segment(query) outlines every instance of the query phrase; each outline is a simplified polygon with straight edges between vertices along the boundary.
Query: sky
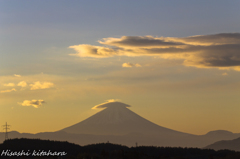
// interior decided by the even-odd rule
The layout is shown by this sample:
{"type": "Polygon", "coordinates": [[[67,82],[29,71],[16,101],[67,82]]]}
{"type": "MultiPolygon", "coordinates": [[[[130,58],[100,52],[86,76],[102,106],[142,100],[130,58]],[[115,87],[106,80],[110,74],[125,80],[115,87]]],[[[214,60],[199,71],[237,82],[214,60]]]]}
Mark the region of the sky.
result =
{"type": "Polygon", "coordinates": [[[229,1],[221,0],[208,1],[174,0],[165,1],[161,0],[121,0],[116,1],[102,0],[77,1],[73,0],[34,0],[10,0],[0,0],[0,122],[4,125],[6,121],[11,126],[11,130],[32,133],[56,131],[79,122],[101,110],[90,108],[110,100],[117,100],[130,105],[130,109],[145,118],[161,126],[184,132],[201,135],[213,130],[226,130],[236,133],[240,133],[240,97],[240,13],[239,9],[240,1],[236,0],[229,1]]]}

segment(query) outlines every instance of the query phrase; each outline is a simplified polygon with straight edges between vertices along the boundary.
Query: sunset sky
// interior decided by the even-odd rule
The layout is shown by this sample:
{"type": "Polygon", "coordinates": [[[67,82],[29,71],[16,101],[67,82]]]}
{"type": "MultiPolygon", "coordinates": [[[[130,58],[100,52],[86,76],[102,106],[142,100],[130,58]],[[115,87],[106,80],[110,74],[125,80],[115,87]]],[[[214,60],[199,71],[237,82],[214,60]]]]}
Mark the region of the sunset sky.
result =
{"type": "Polygon", "coordinates": [[[222,0],[204,0],[198,1],[180,0],[120,0],[116,1],[102,0],[77,1],[73,0],[0,0],[0,124],[7,122],[11,126],[11,130],[32,133],[56,131],[81,121],[101,110],[92,108],[97,105],[112,100],[117,100],[130,105],[131,110],[145,118],[161,126],[180,131],[195,134],[203,134],[213,130],[227,130],[240,134],[240,21],[239,0],[226,1],[222,0]]]}

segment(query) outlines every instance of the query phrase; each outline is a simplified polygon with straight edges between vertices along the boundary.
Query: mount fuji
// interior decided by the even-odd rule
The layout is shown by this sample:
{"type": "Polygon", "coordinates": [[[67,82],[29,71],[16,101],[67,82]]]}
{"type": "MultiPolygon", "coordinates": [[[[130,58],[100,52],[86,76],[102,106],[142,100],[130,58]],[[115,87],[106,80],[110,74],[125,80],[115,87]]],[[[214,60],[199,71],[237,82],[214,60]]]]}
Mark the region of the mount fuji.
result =
{"type": "Polygon", "coordinates": [[[100,106],[102,107],[100,108],[105,108],[105,109],[86,119],[76,124],[66,128],[60,130],[68,133],[81,134],[105,135],[122,135],[130,134],[155,135],[178,135],[182,136],[191,135],[189,134],[180,132],[166,128],[160,126],[151,122],[128,109],[129,105],[119,102],[111,102],[100,106]]]}
{"type": "Polygon", "coordinates": [[[141,143],[145,145],[168,146],[173,146],[196,147],[202,147],[206,145],[222,139],[232,139],[237,138],[240,134],[228,134],[219,132],[218,135],[213,135],[209,134],[203,135],[195,135],[174,130],[163,127],[156,124],[140,116],[129,109],[128,110],[129,105],[119,102],[109,102],[96,106],[98,108],[104,108],[103,110],[88,118],[80,122],[73,125],[60,130],[57,132],[61,132],[78,135],[93,135],[91,139],[96,137],[111,141],[117,143],[128,145],[132,145],[133,143],[137,142],[141,143]]]}

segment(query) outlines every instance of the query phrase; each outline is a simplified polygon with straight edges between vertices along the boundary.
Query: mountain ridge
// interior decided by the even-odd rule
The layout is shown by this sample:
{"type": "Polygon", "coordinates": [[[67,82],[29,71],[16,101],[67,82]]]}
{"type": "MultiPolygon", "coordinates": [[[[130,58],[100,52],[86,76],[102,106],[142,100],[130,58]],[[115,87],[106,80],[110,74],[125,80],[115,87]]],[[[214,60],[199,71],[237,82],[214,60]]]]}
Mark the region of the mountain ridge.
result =
{"type": "Polygon", "coordinates": [[[218,141],[203,148],[209,149],[220,150],[227,149],[236,151],[240,151],[240,136],[239,138],[231,140],[224,140],[218,141]]]}

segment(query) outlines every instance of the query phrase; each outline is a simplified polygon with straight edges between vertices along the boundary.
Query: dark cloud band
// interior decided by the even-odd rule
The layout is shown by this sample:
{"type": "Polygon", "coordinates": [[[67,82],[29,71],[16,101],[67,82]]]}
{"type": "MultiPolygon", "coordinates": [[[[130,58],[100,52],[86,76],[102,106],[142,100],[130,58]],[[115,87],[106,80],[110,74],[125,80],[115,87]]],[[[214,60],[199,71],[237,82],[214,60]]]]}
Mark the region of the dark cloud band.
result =
{"type": "Polygon", "coordinates": [[[76,56],[84,57],[105,58],[115,56],[158,56],[162,58],[173,59],[183,59],[183,64],[188,66],[192,66],[200,68],[231,68],[236,70],[240,70],[240,33],[220,33],[222,34],[205,35],[201,35],[186,37],[160,37],[144,36],[146,37],[138,36],[124,36],[120,38],[105,38],[101,41],[98,42],[106,46],[79,45],[69,47],[76,50],[77,52],[76,56]],[[116,48],[112,48],[113,45],[116,48]]]}

